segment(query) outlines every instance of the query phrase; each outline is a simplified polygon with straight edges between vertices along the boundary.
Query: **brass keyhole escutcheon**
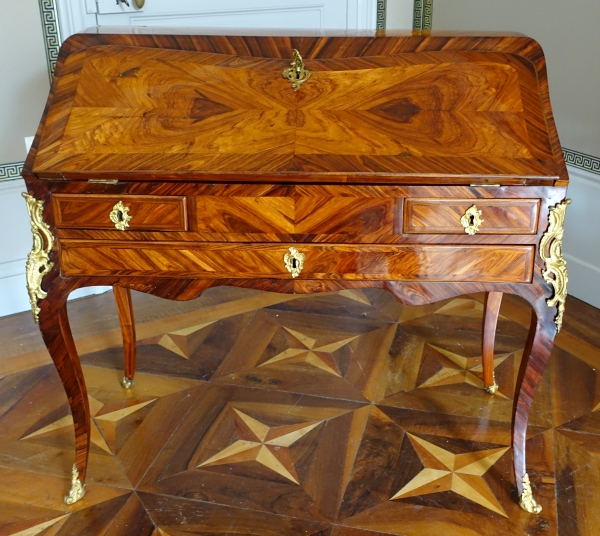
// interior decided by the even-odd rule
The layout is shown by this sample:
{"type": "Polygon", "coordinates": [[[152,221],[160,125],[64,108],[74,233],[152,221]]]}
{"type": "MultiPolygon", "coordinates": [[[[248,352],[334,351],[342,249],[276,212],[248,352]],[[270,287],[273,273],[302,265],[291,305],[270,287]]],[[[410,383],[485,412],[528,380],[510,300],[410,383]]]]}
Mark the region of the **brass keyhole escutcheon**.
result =
{"type": "Polygon", "coordinates": [[[121,202],[120,200],[117,204],[115,204],[109,216],[111,221],[115,224],[115,228],[123,232],[129,226],[129,222],[133,218],[128,214],[130,209],[121,202]]]}
{"type": "Polygon", "coordinates": [[[464,229],[466,234],[472,235],[476,234],[479,230],[479,226],[485,221],[481,218],[482,214],[482,211],[477,209],[476,205],[472,205],[469,209],[466,210],[465,214],[461,217],[460,222],[464,229]]]}
{"type": "Polygon", "coordinates": [[[303,60],[297,49],[293,49],[293,60],[290,65],[290,67],[283,70],[281,75],[292,83],[292,88],[294,91],[298,91],[303,83],[307,81],[313,73],[305,68],[303,60]]]}
{"type": "Polygon", "coordinates": [[[305,257],[305,255],[297,250],[295,247],[290,247],[289,252],[284,254],[284,261],[286,269],[290,272],[293,278],[297,277],[301,272],[303,268],[305,257]]]}

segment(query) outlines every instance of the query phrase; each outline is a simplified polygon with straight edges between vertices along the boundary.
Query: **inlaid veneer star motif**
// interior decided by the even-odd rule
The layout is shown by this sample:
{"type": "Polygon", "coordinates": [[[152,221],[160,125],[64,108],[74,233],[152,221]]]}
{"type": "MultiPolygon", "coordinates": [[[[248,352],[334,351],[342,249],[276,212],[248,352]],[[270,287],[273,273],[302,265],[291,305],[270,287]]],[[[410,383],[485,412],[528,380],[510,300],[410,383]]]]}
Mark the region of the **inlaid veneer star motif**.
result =
{"type": "MultiPolygon", "coordinates": [[[[418,385],[418,388],[423,388],[462,383],[474,386],[483,390],[484,384],[481,378],[473,372],[482,372],[481,357],[472,358],[463,356],[435,346],[429,345],[432,349],[441,354],[442,367],[434,374],[418,385]]],[[[509,354],[505,354],[494,359],[494,368],[506,360],[509,354]]],[[[507,397],[498,391],[497,395],[505,398],[507,397]]]]}
{"type": "Polygon", "coordinates": [[[306,422],[289,425],[270,427],[233,407],[233,416],[238,439],[221,451],[200,464],[198,467],[206,467],[218,465],[255,461],[296,484],[300,484],[298,475],[294,466],[289,447],[322,423],[320,422],[306,422]]]}
{"type": "Polygon", "coordinates": [[[158,342],[159,345],[172,352],[188,360],[194,352],[205,340],[207,333],[202,331],[207,326],[214,324],[215,320],[207,322],[164,334],[158,342]]]}
{"type": "MultiPolygon", "coordinates": [[[[90,438],[91,442],[109,454],[113,454],[115,447],[115,433],[114,428],[116,423],[120,420],[138,411],[156,400],[155,398],[132,405],[124,406],[109,412],[103,411],[105,404],[90,396],[88,396],[91,415],[93,418],[91,422],[91,431],[90,438]],[[100,425],[95,421],[101,421],[100,425]]],[[[21,440],[26,440],[65,428],[72,429],[73,425],[73,417],[69,414],[21,438],[21,440]]]]}
{"type": "Polygon", "coordinates": [[[277,363],[307,363],[335,376],[342,377],[339,368],[332,354],[341,348],[359,337],[359,335],[341,339],[331,342],[319,341],[319,339],[313,338],[284,326],[285,331],[291,336],[290,341],[300,347],[290,347],[273,357],[258,366],[265,366],[277,363]]]}
{"type": "Polygon", "coordinates": [[[420,459],[424,467],[419,473],[396,493],[390,500],[395,500],[410,497],[448,491],[452,491],[480,505],[506,517],[504,510],[482,477],[501,457],[509,449],[507,447],[455,454],[414,435],[407,433],[412,445],[420,459]]]}

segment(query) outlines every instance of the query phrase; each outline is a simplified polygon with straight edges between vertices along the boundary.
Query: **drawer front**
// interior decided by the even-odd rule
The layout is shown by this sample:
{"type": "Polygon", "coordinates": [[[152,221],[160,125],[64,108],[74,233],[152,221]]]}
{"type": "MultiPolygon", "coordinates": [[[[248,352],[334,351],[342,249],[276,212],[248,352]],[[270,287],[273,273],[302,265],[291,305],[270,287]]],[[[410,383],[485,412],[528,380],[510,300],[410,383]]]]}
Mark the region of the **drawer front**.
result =
{"type": "MultiPolygon", "coordinates": [[[[534,255],[534,246],[479,246],[407,245],[398,246],[306,245],[294,245],[305,258],[298,279],[381,280],[418,281],[504,282],[526,283],[531,281],[534,255]]],[[[115,275],[199,278],[261,278],[292,279],[291,273],[286,268],[284,257],[290,250],[290,245],[201,243],[194,244],[154,243],[121,243],[98,242],[93,245],[85,241],[63,240],[61,244],[61,269],[65,276],[106,276],[115,275]]]]}
{"type": "Polygon", "coordinates": [[[237,197],[221,196],[205,196],[196,198],[198,232],[219,233],[223,235],[256,234],[318,234],[353,235],[357,236],[393,234],[394,200],[390,198],[303,196],[292,197],[260,196],[237,197]]]}
{"type": "Polygon", "coordinates": [[[56,224],[57,228],[76,229],[100,229],[113,230],[117,228],[110,216],[115,207],[120,201],[128,210],[127,215],[131,218],[125,230],[142,230],[183,231],[187,230],[186,198],[182,196],[143,196],[79,195],[55,194],[52,198],[56,224]]]}
{"type": "Polygon", "coordinates": [[[537,230],[537,224],[539,212],[539,200],[535,199],[405,199],[403,232],[411,234],[464,234],[465,230],[461,223],[461,219],[467,210],[474,205],[481,211],[481,217],[483,221],[479,227],[477,234],[535,234],[537,230]]]}

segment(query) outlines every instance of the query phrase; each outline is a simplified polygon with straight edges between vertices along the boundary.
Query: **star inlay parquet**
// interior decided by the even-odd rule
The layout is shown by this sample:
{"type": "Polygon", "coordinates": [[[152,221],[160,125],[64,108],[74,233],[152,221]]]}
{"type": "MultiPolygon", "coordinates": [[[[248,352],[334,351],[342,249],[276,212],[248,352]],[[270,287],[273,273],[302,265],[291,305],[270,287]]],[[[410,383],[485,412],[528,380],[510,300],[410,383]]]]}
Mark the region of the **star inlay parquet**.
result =
{"type": "MultiPolygon", "coordinates": [[[[504,298],[495,349],[495,371],[500,390],[494,397],[483,392],[481,365],[481,296],[465,297],[425,307],[404,307],[383,291],[366,290],[297,297],[223,288],[209,290],[195,303],[173,303],[135,294],[138,335],[138,368],[134,387],[126,392],[119,386],[123,363],[118,338],[97,332],[79,339],[93,418],[91,455],[86,497],[66,509],[61,500],[68,486],[73,446],[72,421],[58,376],[51,365],[38,366],[25,355],[23,370],[13,369],[0,378],[0,535],[104,536],[259,535],[368,536],[417,535],[433,533],[465,535],[550,535],[595,534],[598,518],[596,505],[600,497],[600,410],[600,341],[570,324],[570,313],[580,322],[600,320],[600,314],[591,310],[581,319],[574,299],[568,304],[564,327],[540,385],[528,430],[528,465],[536,498],[545,508],[540,516],[529,516],[516,505],[510,445],[511,400],[529,319],[524,304],[508,296],[504,298]]],[[[113,333],[117,326],[110,295],[72,303],[72,309],[95,307],[113,314],[105,333],[113,333]]],[[[198,104],[198,113],[228,114],[198,104]]],[[[380,113],[410,113],[400,108],[380,113]]]]}
{"type": "Polygon", "coordinates": [[[300,484],[289,448],[321,423],[313,422],[270,427],[237,409],[231,408],[231,415],[234,421],[238,439],[213,456],[198,465],[198,467],[210,467],[255,461],[288,480],[296,484],[300,484]]]}
{"type": "Polygon", "coordinates": [[[508,447],[455,454],[423,439],[411,434],[407,434],[414,449],[425,467],[408,483],[392,496],[391,500],[401,499],[407,497],[451,491],[504,516],[507,515],[483,479],[481,478],[487,471],[502,455],[508,451],[508,447]]]}

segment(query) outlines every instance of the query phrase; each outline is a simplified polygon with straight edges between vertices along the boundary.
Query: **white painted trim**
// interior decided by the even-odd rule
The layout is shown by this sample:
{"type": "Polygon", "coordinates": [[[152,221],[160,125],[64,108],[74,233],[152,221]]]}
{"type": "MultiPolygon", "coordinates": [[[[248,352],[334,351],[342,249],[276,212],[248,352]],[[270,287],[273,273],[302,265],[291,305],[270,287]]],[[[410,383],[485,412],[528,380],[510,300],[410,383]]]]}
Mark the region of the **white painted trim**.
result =
{"type": "Polygon", "coordinates": [[[580,265],[584,268],[598,273],[600,275],[600,267],[594,265],[588,262],[573,256],[565,253],[563,255],[566,260],[570,263],[576,263],[580,265]]]}
{"type": "MultiPolygon", "coordinates": [[[[63,42],[67,37],[97,24],[95,13],[87,13],[90,6],[86,6],[86,2],[79,0],[55,0],[58,16],[61,35],[63,42]]],[[[95,2],[90,3],[95,6],[95,2]]]]}
{"type": "Polygon", "coordinates": [[[377,19],[377,0],[347,0],[347,17],[346,26],[348,30],[372,30],[376,29],[377,19]]]}
{"type": "Polygon", "coordinates": [[[4,279],[24,274],[25,272],[24,268],[26,264],[26,258],[23,258],[0,263],[0,279],[4,279]]]}
{"type": "Polygon", "coordinates": [[[163,14],[149,15],[134,13],[129,17],[130,26],[141,26],[156,21],[160,23],[163,21],[174,21],[179,19],[183,21],[200,18],[217,17],[225,17],[229,18],[236,15],[246,15],[257,14],[266,15],[280,13],[292,13],[318,11],[320,15],[320,23],[319,28],[323,28],[325,5],[321,4],[315,4],[311,5],[292,6],[278,7],[272,7],[241,9],[230,9],[199,11],[184,13],[163,14]]]}

